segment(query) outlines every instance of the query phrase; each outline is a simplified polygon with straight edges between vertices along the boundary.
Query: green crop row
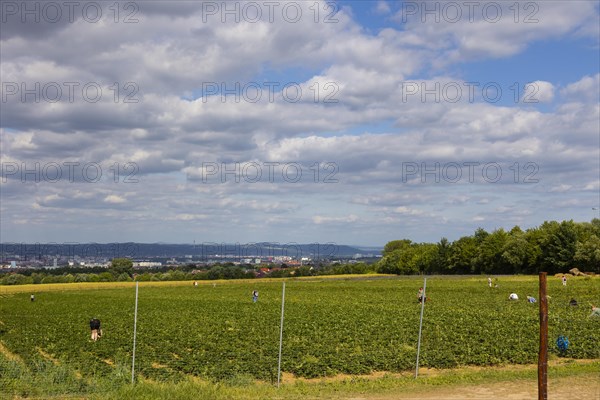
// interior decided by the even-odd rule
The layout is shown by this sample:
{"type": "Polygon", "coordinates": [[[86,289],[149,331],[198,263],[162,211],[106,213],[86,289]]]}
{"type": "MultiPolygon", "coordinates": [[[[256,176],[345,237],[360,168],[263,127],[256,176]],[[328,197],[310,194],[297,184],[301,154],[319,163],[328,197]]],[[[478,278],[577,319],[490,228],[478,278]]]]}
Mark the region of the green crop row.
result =
{"type": "MultiPolygon", "coordinates": [[[[281,295],[281,283],[256,281],[213,286],[155,287],[140,286],[137,325],[136,369],[138,376],[155,380],[177,381],[187,375],[221,381],[243,376],[273,382],[277,376],[281,295]],[[258,303],[252,303],[251,292],[259,289],[260,297],[258,303]]],[[[383,280],[287,281],[286,294],[282,370],[306,378],[340,374],[364,374],[376,371],[398,372],[414,369],[416,357],[420,310],[415,294],[422,281],[401,278],[383,280]]],[[[34,303],[26,293],[4,296],[0,305],[0,339],[7,350],[19,356],[26,367],[33,368],[41,362],[51,362],[69,367],[75,376],[115,376],[115,371],[124,371],[116,381],[130,379],[132,355],[135,290],[127,289],[39,292],[34,303]],[[90,342],[88,320],[96,316],[102,321],[103,337],[97,342],[90,342]]],[[[504,278],[497,289],[488,288],[485,279],[459,279],[429,278],[421,344],[420,365],[424,367],[445,368],[467,365],[527,364],[536,362],[538,353],[539,311],[537,304],[507,300],[510,292],[537,297],[537,278],[526,279],[504,278]]],[[[598,303],[599,297],[596,280],[571,279],[567,288],[551,278],[549,284],[549,311],[550,353],[576,358],[600,358],[600,319],[589,318],[589,303],[598,303]],[[554,342],[560,334],[570,339],[569,349],[561,354],[554,342]],[[573,308],[567,304],[574,297],[582,304],[573,308]]]]}

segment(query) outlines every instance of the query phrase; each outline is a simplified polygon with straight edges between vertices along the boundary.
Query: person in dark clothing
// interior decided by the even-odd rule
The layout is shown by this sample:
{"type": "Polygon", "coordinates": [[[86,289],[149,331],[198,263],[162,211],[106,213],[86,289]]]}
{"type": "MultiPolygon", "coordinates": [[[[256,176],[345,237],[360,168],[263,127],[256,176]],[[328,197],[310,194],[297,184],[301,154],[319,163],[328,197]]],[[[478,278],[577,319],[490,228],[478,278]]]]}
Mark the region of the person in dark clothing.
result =
{"type": "Polygon", "coordinates": [[[93,341],[97,341],[97,340],[101,335],[101,323],[99,319],[95,318],[94,318],[90,320],[91,338],[93,341]]]}
{"type": "Polygon", "coordinates": [[[577,307],[578,305],[578,303],[576,299],[572,298],[569,303],[570,306],[577,307]]]}

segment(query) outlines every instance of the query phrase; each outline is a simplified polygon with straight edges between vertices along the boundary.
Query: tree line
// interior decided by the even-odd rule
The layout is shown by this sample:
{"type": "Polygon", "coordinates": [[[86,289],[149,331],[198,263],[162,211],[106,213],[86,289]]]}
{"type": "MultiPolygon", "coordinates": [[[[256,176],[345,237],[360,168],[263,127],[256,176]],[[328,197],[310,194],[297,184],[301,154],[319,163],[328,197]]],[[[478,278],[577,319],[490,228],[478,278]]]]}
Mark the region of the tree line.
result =
{"type": "MultiPolygon", "coordinates": [[[[252,279],[258,276],[257,268],[265,266],[247,265],[235,265],[231,263],[216,264],[211,266],[201,267],[192,264],[183,266],[155,268],[151,270],[134,270],[132,260],[125,258],[112,259],[110,268],[90,268],[66,267],[48,270],[25,270],[18,273],[12,272],[4,275],[0,280],[1,285],[41,284],[54,283],[99,282],[150,281],[183,281],[233,279],[252,279]]],[[[283,266],[279,268],[274,268],[265,273],[261,273],[260,277],[278,278],[324,275],[357,274],[376,273],[376,264],[355,263],[353,264],[329,265],[312,265],[295,268],[283,266]]]]}
{"type": "MultiPolygon", "coordinates": [[[[437,243],[415,243],[408,239],[390,241],[384,247],[381,260],[374,264],[361,263],[325,265],[309,265],[298,268],[276,268],[259,276],[274,278],[326,275],[382,273],[403,275],[418,274],[535,274],[543,270],[551,274],[564,273],[575,267],[584,272],[600,273],[600,219],[594,219],[590,222],[547,221],[538,227],[523,230],[517,225],[508,232],[501,228],[488,233],[480,227],[470,236],[464,236],[453,242],[444,237],[437,243]]],[[[239,265],[228,263],[212,265],[202,269],[195,265],[172,267],[134,272],[132,260],[125,258],[112,259],[111,268],[81,268],[65,267],[54,270],[28,270],[17,273],[12,272],[4,275],[0,280],[3,285],[82,282],[151,281],[210,280],[225,279],[249,279],[257,277],[257,266],[239,265]]]]}
{"type": "Polygon", "coordinates": [[[385,245],[382,258],[378,263],[377,271],[382,273],[405,274],[534,274],[544,270],[550,274],[565,273],[575,267],[584,272],[600,273],[600,219],[595,218],[590,222],[558,221],[547,221],[537,227],[528,229],[524,231],[517,225],[509,231],[500,228],[490,233],[479,227],[472,236],[464,236],[452,242],[445,238],[436,243],[415,243],[407,239],[390,241],[385,245]]]}

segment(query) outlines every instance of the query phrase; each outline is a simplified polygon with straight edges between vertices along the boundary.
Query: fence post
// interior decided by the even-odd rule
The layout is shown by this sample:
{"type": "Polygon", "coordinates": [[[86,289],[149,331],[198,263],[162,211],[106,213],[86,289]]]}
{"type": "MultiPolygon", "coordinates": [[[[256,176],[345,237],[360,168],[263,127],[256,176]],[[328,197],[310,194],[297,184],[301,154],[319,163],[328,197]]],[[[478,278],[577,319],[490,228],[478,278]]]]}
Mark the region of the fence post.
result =
{"type": "Polygon", "coordinates": [[[278,371],[277,386],[279,389],[280,385],[281,371],[282,349],[283,332],[284,316],[285,293],[285,281],[283,282],[282,293],[282,304],[281,309],[280,332],[279,354],[278,361],[278,371]]]}
{"type": "Polygon", "coordinates": [[[421,339],[422,327],[424,311],[424,308],[426,300],[426,278],[424,278],[423,295],[422,294],[421,307],[420,321],[419,330],[418,341],[417,354],[416,365],[415,376],[415,380],[418,376],[420,351],[421,339]]]}
{"type": "Polygon", "coordinates": [[[547,400],[547,373],[548,351],[548,310],[547,297],[546,272],[539,272],[539,312],[540,320],[539,343],[538,372],[538,400],[547,400]]]}
{"type": "Polygon", "coordinates": [[[139,281],[136,281],[135,302],[134,321],[133,344],[132,360],[131,381],[132,385],[134,382],[135,356],[136,354],[136,343],[137,323],[137,319],[138,299],[138,295],[139,281]]]}

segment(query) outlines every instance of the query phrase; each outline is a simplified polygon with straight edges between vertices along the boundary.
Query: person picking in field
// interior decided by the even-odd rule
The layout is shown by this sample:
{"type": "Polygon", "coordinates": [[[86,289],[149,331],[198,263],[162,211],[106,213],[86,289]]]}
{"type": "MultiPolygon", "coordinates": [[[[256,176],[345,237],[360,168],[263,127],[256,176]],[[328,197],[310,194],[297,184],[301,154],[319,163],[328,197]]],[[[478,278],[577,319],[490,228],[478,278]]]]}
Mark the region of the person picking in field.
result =
{"type": "Polygon", "coordinates": [[[99,319],[95,318],[94,318],[90,320],[91,338],[93,341],[97,341],[97,340],[101,335],[101,323],[99,319]]]}
{"type": "Polygon", "coordinates": [[[593,304],[592,307],[592,312],[589,317],[600,317],[600,307],[595,307],[593,304]]]}
{"type": "Polygon", "coordinates": [[[536,303],[536,299],[534,297],[527,295],[527,301],[530,303],[536,303]]]}
{"type": "Polygon", "coordinates": [[[518,295],[515,293],[511,293],[509,296],[509,300],[518,300],[518,295]]]}
{"type": "Polygon", "coordinates": [[[252,295],[253,302],[256,303],[258,301],[258,297],[259,295],[257,290],[253,290],[252,295]]]}
{"type": "Polygon", "coordinates": [[[569,306],[576,307],[578,306],[578,303],[576,299],[572,298],[569,303],[569,306]]]}

